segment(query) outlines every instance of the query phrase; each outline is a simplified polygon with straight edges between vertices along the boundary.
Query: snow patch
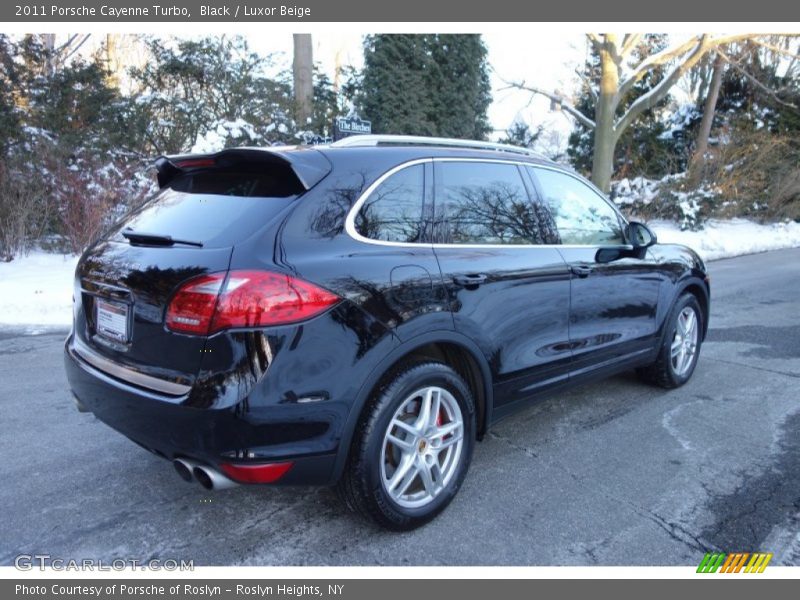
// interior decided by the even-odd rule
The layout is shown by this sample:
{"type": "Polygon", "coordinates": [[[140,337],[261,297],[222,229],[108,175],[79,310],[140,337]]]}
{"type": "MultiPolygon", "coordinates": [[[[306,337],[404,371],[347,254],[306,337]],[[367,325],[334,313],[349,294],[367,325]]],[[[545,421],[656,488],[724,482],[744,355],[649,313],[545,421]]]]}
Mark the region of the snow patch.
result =
{"type": "Polygon", "coordinates": [[[0,325],[23,325],[70,326],[72,317],[72,303],[74,271],[78,260],[77,256],[46,253],[42,251],[36,251],[7,263],[0,263],[0,325]]]}
{"type": "Polygon", "coordinates": [[[704,229],[700,231],[681,230],[680,226],[672,222],[662,221],[653,221],[648,224],[657,235],[659,243],[683,244],[692,248],[705,260],[712,260],[793,247],[800,247],[800,223],[793,222],[769,224],[760,224],[744,219],[734,219],[730,220],[709,220],[704,225],[704,229]]]}

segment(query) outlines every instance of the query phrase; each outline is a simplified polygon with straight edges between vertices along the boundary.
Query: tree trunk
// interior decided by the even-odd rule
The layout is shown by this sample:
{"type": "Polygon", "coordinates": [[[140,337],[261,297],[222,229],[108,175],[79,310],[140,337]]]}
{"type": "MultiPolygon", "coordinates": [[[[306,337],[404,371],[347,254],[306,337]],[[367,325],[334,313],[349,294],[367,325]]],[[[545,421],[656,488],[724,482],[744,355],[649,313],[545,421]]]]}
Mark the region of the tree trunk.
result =
{"type": "Polygon", "coordinates": [[[705,157],[708,147],[708,143],[715,113],[718,97],[721,86],[724,63],[722,56],[718,54],[714,63],[713,72],[705,102],[703,116],[699,128],[689,171],[689,182],[693,187],[698,184],[702,175],[702,169],[705,163],[705,157]]]}
{"type": "Polygon", "coordinates": [[[615,115],[618,102],[619,73],[617,65],[613,57],[612,49],[616,43],[615,36],[607,33],[604,37],[605,42],[599,50],[601,67],[601,77],[595,113],[594,149],[592,167],[592,180],[598,188],[607,193],[610,191],[610,183],[613,171],[614,153],[616,145],[616,135],[614,127],[615,115]]]}
{"type": "Polygon", "coordinates": [[[296,112],[298,125],[300,129],[306,128],[312,114],[313,102],[313,55],[311,34],[293,34],[294,48],[293,68],[294,96],[296,104],[296,112]]]}
{"type": "Polygon", "coordinates": [[[57,35],[53,34],[42,34],[40,38],[45,49],[46,54],[45,58],[43,75],[48,78],[52,77],[56,71],[55,40],[57,35]]]}
{"type": "Polygon", "coordinates": [[[119,54],[120,50],[119,45],[121,34],[107,33],[105,43],[105,60],[107,72],[107,82],[113,87],[119,87],[121,82],[120,73],[120,62],[119,54]]]}

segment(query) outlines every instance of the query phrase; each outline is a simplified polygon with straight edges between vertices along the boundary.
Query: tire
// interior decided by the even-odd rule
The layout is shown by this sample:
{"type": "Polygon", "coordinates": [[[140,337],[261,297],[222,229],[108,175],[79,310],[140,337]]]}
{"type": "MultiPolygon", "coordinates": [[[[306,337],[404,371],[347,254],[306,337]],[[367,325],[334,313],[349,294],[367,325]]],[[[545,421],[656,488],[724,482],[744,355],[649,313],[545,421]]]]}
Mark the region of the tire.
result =
{"type": "Polygon", "coordinates": [[[666,325],[664,338],[656,361],[651,365],[638,369],[637,372],[644,381],[668,389],[672,389],[682,386],[691,378],[697,363],[701,348],[704,328],[704,316],[698,300],[693,294],[685,293],[679,297],[674,306],[666,325]],[[694,314],[693,331],[687,335],[685,329],[688,314],[694,314]],[[679,353],[682,345],[685,354],[679,353]]]}
{"type": "Polygon", "coordinates": [[[399,531],[411,530],[428,522],[448,506],[458,491],[467,473],[474,448],[476,423],[474,400],[467,384],[451,367],[437,362],[425,362],[406,366],[393,373],[370,400],[356,429],[345,472],[338,484],[338,491],[348,507],[388,529],[399,531]],[[433,408],[422,414],[425,405],[440,408],[435,414],[433,408]]]}

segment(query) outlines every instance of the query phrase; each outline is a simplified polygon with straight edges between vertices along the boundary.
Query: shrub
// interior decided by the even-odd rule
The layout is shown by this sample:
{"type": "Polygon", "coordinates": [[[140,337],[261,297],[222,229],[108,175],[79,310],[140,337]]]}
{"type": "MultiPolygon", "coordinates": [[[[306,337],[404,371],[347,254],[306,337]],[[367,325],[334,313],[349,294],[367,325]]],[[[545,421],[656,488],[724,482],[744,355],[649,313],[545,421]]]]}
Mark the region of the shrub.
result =
{"type": "Polygon", "coordinates": [[[126,208],[140,203],[151,191],[153,180],[145,175],[139,163],[128,164],[124,161],[102,163],[96,159],[78,160],[70,164],[55,160],[50,161],[49,171],[53,184],[53,195],[57,209],[57,233],[63,237],[65,248],[74,253],[79,253],[106,231],[126,208]]]}
{"type": "Polygon", "coordinates": [[[45,183],[41,177],[36,177],[25,160],[17,159],[13,160],[0,160],[0,261],[10,261],[18,254],[28,250],[33,243],[40,238],[46,229],[51,213],[51,204],[48,197],[45,183]]]}

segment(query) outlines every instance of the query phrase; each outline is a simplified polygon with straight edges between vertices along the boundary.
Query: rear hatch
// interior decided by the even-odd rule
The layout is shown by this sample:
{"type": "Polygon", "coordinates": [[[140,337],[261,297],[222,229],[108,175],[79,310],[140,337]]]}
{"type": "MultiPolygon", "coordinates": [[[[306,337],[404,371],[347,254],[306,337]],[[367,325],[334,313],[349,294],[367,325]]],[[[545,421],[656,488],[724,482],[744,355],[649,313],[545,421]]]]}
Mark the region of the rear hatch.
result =
{"type": "Polygon", "coordinates": [[[122,219],[107,238],[90,247],[81,260],[76,271],[73,348],[82,359],[110,375],[149,390],[175,396],[187,393],[199,369],[206,340],[205,336],[176,333],[165,327],[165,313],[173,294],[181,283],[196,276],[228,270],[233,247],[265,227],[311,185],[324,176],[323,163],[318,171],[299,173],[287,158],[263,151],[227,151],[211,156],[195,156],[160,159],[158,163],[161,190],[151,199],[122,219]]]}

